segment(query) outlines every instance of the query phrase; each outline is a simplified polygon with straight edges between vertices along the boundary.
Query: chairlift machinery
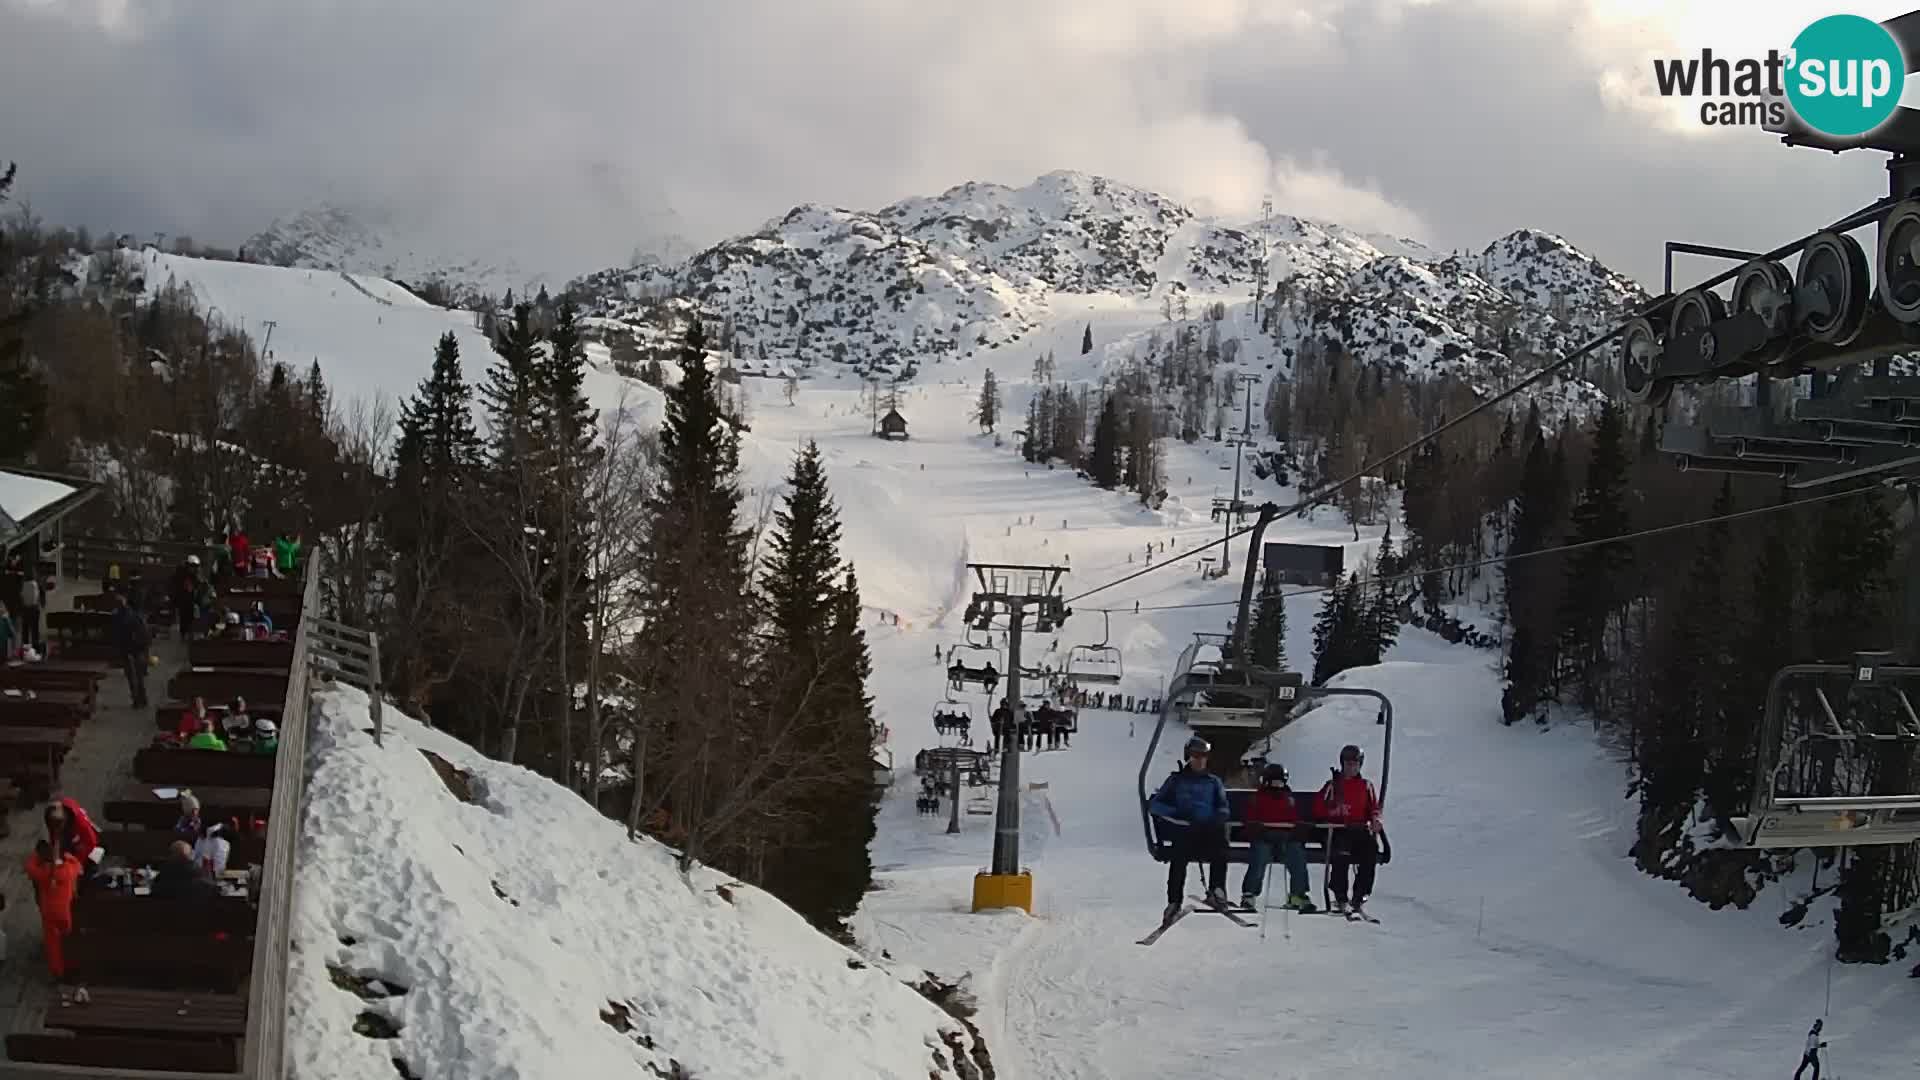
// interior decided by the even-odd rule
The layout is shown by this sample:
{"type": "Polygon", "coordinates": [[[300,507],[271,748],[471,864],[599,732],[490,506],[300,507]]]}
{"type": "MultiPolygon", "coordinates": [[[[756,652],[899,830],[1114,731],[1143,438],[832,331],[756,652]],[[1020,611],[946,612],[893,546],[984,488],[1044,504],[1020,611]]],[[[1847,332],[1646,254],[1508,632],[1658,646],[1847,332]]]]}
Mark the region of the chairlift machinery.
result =
{"type": "MultiPolygon", "coordinates": [[[[1140,814],[1149,854],[1157,861],[1167,861],[1172,843],[1157,833],[1149,805],[1154,788],[1150,780],[1158,748],[1170,720],[1177,719],[1211,743],[1215,774],[1228,778],[1255,741],[1271,735],[1289,723],[1302,703],[1333,697],[1373,698],[1379,705],[1378,722],[1383,728],[1376,785],[1383,807],[1387,799],[1394,712],[1389,698],[1378,690],[1356,687],[1324,687],[1307,685],[1303,674],[1259,668],[1248,662],[1247,637],[1264,533],[1281,511],[1270,502],[1259,507],[1259,517],[1251,533],[1233,635],[1198,634],[1181,655],[1163,695],[1162,705],[1146,747],[1138,777],[1140,814]]],[[[1245,862],[1249,854],[1243,840],[1229,845],[1229,862],[1245,862]]],[[[1324,844],[1309,844],[1310,859],[1317,862],[1325,859],[1324,844]]],[[[1230,788],[1229,799],[1244,799],[1246,791],[1230,788]]]]}
{"type": "MultiPolygon", "coordinates": [[[[1784,143],[1838,153],[1863,149],[1887,154],[1888,194],[1824,228],[1764,253],[1668,242],[1665,293],[1613,332],[1628,396],[1662,415],[1660,447],[1681,470],[1764,477],[1798,490],[1870,479],[1911,484],[1920,473],[1920,376],[1893,373],[1894,357],[1920,352],[1920,110],[1899,106],[1886,123],[1863,135],[1839,138],[1813,131],[1786,107],[1784,123],[1764,126],[1784,143]],[[1672,399],[1676,387],[1751,377],[1754,388],[1750,404],[1695,407],[1672,399]],[[1673,291],[1672,255],[1704,255],[1738,264],[1690,289],[1673,291]],[[1808,378],[1808,396],[1785,394],[1774,383],[1808,378]],[[1870,225],[1877,231],[1871,250],[1852,234],[1870,225]]],[[[1802,664],[1781,669],[1770,684],[1758,740],[1750,806],[1730,822],[1741,844],[1755,849],[1905,844],[1920,838],[1920,724],[1910,696],[1920,672],[1883,654],[1862,654],[1851,664],[1802,664]]],[[[1920,69],[1920,10],[1883,21],[1907,58],[1907,75],[1920,69]]]]}

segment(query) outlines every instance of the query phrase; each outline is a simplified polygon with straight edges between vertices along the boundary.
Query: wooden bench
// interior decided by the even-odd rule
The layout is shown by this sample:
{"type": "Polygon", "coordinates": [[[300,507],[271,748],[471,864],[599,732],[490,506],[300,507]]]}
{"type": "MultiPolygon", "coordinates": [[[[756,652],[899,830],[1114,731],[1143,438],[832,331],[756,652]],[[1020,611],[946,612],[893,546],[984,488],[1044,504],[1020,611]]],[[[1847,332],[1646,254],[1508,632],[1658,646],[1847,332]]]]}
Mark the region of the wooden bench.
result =
{"type": "Polygon", "coordinates": [[[58,786],[60,768],[74,741],[74,729],[66,726],[35,727],[0,724],[0,775],[8,779],[20,791],[28,793],[38,802],[58,786]]]}
{"type": "MultiPolygon", "coordinates": [[[[179,819],[178,797],[161,798],[154,794],[154,785],[134,781],[125,785],[103,806],[106,820],[115,824],[169,830],[179,819]]],[[[200,800],[203,821],[222,821],[231,818],[246,822],[267,817],[272,795],[271,788],[242,788],[187,785],[200,800]]]]}
{"type": "MultiPolygon", "coordinates": [[[[184,716],[192,708],[189,702],[174,701],[158,706],[155,712],[157,729],[168,732],[176,732],[184,716]]],[[[280,723],[283,713],[283,703],[277,700],[260,702],[249,697],[247,703],[249,716],[256,718],[264,717],[280,723]]],[[[224,731],[224,726],[220,722],[228,710],[228,703],[211,701],[208,704],[208,713],[215,717],[218,729],[224,731]]]]}
{"type": "Polygon", "coordinates": [[[0,689],[63,690],[97,693],[99,684],[110,672],[109,665],[97,663],[53,661],[49,660],[30,663],[11,663],[0,665],[0,689]]]}
{"type": "Polygon", "coordinates": [[[178,699],[190,699],[197,696],[212,701],[227,701],[241,695],[250,701],[284,701],[289,676],[287,670],[225,667],[196,667],[181,669],[167,683],[168,696],[178,699]]]}
{"type": "Polygon", "coordinates": [[[92,692],[58,690],[29,691],[18,693],[0,690],[0,725],[15,726],[59,726],[76,727],[93,714],[94,700],[92,692]]]}
{"type": "Polygon", "coordinates": [[[251,969],[253,940],[246,936],[178,935],[154,933],[150,927],[134,933],[77,928],[64,943],[73,974],[91,986],[96,982],[147,989],[185,989],[236,993],[251,969]]]}
{"type": "Polygon", "coordinates": [[[131,1035],[173,1040],[201,1037],[236,1039],[244,1036],[247,1002],[242,995],[103,987],[89,989],[87,1002],[72,1001],[70,995],[49,1001],[43,1026],[61,1030],[97,1032],[103,1035],[131,1035]]]}
{"type": "Polygon", "coordinates": [[[293,664],[293,641],[259,641],[206,639],[189,642],[188,652],[189,665],[194,667],[229,668],[260,668],[290,670],[293,664]]]}
{"type": "MultiPolygon", "coordinates": [[[[105,849],[105,862],[118,861],[129,867],[158,866],[168,858],[172,843],[179,839],[169,830],[125,829],[107,829],[100,833],[99,843],[105,849]]],[[[231,844],[228,862],[229,869],[243,869],[252,865],[264,865],[266,840],[264,834],[243,832],[235,835],[222,834],[231,844]]]]}
{"type": "Polygon", "coordinates": [[[279,578],[252,576],[242,577],[224,573],[215,580],[217,595],[255,599],[276,598],[297,600],[303,597],[305,586],[304,578],[300,576],[279,578]]]}
{"type": "Polygon", "coordinates": [[[134,775],[140,782],[158,786],[261,788],[272,788],[276,756],[230,750],[226,751],[193,749],[149,748],[137,751],[134,761],[134,775]]]}
{"type": "Polygon", "coordinates": [[[136,936],[148,934],[157,936],[180,935],[209,937],[216,933],[249,936],[254,932],[257,910],[245,897],[214,896],[203,900],[158,899],[110,889],[92,889],[78,895],[74,902],[74,926],[87,930],[136,936]]]}
{"type": "Polygon", "coordinates": [[[113,1034],[77,1035],[18,1032],[7,1035],[5,1042],[8,1058],[15,1061],[117,1069],[155,1069],[207,1073],[239,1073],[241,1069],[237,1040],[160,1038],[113,1034]]]}

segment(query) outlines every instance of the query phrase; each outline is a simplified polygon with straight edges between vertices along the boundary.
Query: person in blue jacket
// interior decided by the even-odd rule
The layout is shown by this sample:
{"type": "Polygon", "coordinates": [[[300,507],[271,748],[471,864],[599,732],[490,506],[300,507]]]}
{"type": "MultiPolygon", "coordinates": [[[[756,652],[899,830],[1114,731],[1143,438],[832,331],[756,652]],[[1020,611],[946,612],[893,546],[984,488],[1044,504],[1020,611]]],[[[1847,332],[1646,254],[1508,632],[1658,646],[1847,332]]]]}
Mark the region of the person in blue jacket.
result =
{"type": "Polygon", "coordinates": [[[1207,771],[1210,743],[1196,735],[1185,744],[1186,765],[1172,773],[1150,800],[1148,811],[1162,822],[1157,832],[1172,841],[1173,851],[1169,863],[1166,917],[1171,917],[1182,905],[1182,897],[1190,862],[1204,860],[1208,865],[1208,899],[1219,907],[1228,906],[1226,891],[1229,808],[1225,785],[1220,778],[1207,771]]]}

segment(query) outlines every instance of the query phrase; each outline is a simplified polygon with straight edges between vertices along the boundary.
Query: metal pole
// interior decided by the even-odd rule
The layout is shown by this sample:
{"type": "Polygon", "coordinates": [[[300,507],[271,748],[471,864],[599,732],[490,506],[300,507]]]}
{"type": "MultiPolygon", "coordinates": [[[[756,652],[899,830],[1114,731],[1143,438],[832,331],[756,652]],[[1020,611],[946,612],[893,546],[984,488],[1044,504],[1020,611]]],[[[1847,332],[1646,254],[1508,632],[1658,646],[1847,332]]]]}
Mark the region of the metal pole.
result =
{"type": "Polygon", "coordinates": [[[1015,875],[1019,873],[1020,798],[1020,734],[1024,710],[1020,695],[1020,651],[1024,610],[1023,598],[1010,598],[1011,622],[1009,633],[1009,669],[1007,675],[1007,692],[1010,711],[1010,728],[1004,735],[1003,757],[999,786],[992,873],[996,875],[1015,875]]]}
{"type": "Polygon", "coordinates": [[[956,751],[951,760],[950,818],[946,832],[951,835],[960,833],[960,818],[959,795],[961,779],[961,769],[959,756],[956,751]]]}

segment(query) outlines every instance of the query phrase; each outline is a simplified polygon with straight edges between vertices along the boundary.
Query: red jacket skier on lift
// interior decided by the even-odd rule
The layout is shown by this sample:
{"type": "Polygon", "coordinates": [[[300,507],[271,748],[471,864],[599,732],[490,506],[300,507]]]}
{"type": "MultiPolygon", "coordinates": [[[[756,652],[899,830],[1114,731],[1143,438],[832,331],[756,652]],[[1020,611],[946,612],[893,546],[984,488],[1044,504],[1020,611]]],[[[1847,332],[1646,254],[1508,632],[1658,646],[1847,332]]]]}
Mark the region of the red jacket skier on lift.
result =
{"type": "Polygon", "coordinates": [[[1349,744],[1340,751],[1340,765],[1316,798],[1316,817],[1335,826],[1329,841],[1329,886],[1333,895],[1331,911],[1338,914],[1349,910],[1364,918],[1363,906],[1374,887],[1378,852],[1376,836],[1381,830],[1380,803],[1376,788],[1360,772],[1365,756],[1359,747],[1349,744]],[[1353,883],[1350,907],[1348,885],[1349,865],[1359,864],[1353,883]]]}

